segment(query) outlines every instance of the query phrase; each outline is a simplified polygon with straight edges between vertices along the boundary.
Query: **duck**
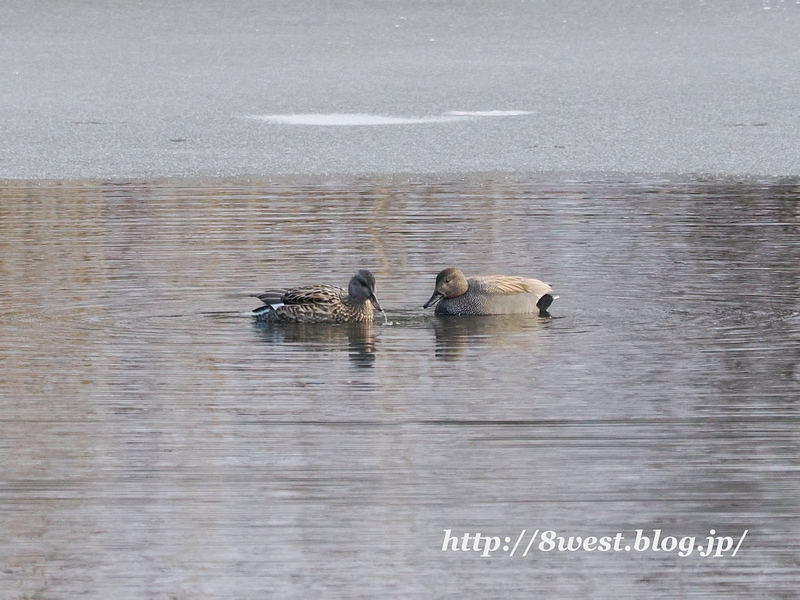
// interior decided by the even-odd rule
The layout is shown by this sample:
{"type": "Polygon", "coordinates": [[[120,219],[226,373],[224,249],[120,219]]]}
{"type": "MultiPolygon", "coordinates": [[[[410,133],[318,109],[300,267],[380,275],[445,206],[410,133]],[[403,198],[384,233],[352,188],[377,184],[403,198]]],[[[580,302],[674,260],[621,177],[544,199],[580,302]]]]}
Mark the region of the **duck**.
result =
{"type": "Polygon", "coordinates": [[[257,321],[277,323],[372,323],[374,316],[374,310],[384,312],[375,295],[376,284],[374,275],[368,270],[359,270],[350,280],[347,289],[331,285],[321,284],[285,289],[268,290],[256,296],[265,304],[255,309],[253,313],[257,321]]]}
{"type": "Polygon", "coordinates": [[[437,276],[433,295],[423,306],[423,308],[435,307],[435,315],[491,315],[537,313],[542,317],[550,316],[547,310],[558,296],[554,296],[552,288],[549,284],[536,279],[504,275],[477,276],[468,278],[457,268],[451,267],[441,271],[437,276]]]}

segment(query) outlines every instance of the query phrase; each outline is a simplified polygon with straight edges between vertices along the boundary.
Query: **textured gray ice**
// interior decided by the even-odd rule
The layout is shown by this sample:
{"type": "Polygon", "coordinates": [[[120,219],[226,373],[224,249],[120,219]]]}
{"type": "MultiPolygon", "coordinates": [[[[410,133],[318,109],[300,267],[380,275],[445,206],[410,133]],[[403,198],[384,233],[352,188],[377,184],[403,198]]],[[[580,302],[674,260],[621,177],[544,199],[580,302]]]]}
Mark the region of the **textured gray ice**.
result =
{"type": "Polygon", "coordinates": [[[0,27],[0,178],[25,179],[273,176],[277,175],[510,172],[587,172],[752,175],[800,175],[800,2],[771,0],[632,2],[613,0],[410,2],[236,2],[200,0],[193,2],[5,2],[0,27]],[[367,115],[373,122],[307,125],[254,118],[272,115],[367,115]],[[523,111],[529,113],[446,118],[455,112],[523,111]]]}

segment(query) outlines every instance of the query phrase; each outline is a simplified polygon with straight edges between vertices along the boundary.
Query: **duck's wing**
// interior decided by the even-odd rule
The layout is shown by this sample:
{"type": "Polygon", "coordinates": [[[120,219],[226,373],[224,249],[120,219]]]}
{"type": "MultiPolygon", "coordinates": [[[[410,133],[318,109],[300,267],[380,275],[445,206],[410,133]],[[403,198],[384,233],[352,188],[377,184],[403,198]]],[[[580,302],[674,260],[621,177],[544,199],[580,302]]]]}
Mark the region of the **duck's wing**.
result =
{"type": "Polygon", "coordinates": [[[530,279],[516,276],[494,275],[473,277],[469,279],[470,287],[474,288],[476,292],[493,295],[507,295],[523,293],[535,293],[537,288],[536,283],[544,285],[548,288],[547,284],[530,279]]]}
{"type": "Polygon", "coordinates": [[[326,304],[338,301],[346,293],[344,289],[336,286],[324,285],[315,285],[281,290],[268,290],[258,297],[267,304],[301,305],[306,304],[326,304]]]}

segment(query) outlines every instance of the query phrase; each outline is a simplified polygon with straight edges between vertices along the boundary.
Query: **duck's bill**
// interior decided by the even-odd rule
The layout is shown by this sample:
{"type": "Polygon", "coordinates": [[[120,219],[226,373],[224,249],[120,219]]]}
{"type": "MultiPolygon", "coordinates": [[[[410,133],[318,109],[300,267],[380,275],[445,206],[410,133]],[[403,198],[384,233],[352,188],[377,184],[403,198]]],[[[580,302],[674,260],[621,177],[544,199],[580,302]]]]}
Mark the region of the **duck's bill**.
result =
{"type": "Polygon", "coordinates": [[[370,296],[370,301],[374,308],[380,312],[384,312],[374,295],[370,296]]]}
{"type": "Polygon", "coordinates": [[[431,296],[431,297],[423,306],[424,309],[435,306],[438,302],[442,299],[443,295],[437,291],[431,296]]]}

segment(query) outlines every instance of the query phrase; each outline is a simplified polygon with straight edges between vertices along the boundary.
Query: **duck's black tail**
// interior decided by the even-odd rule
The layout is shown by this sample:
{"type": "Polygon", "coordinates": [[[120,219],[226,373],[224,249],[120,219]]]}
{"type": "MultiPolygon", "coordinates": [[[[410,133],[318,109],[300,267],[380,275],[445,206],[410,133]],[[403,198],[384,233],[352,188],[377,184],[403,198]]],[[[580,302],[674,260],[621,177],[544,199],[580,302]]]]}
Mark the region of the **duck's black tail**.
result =
{"type": "Polygon", "coordinates": [[[539,310],[539,316],[549,316],[547,310],[553,302],[558,296],[554,296],[550,294],[545,294],[537,301],[537,306],[539,310]]]}

